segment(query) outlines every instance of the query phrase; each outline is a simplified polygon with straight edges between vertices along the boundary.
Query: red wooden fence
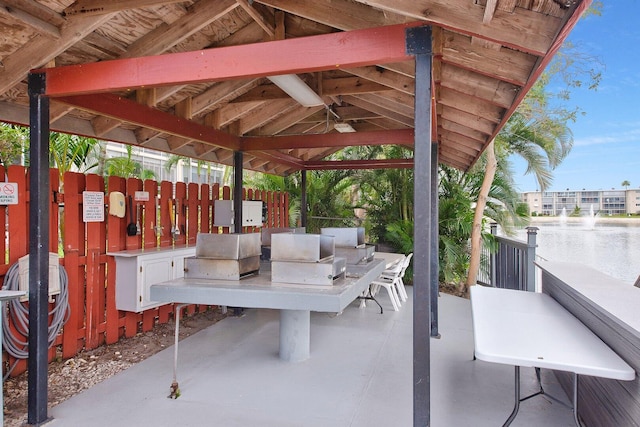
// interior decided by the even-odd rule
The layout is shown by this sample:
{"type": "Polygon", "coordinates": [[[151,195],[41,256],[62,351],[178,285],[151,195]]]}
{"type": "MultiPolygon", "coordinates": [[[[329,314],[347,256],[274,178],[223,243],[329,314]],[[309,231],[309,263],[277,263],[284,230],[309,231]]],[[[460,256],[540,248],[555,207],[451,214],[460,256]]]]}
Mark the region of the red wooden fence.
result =
{"type": "MultiPolygon", "coordinates": [[[[216,199],[231,199],[231,188],[205,184],[160,182],[131,178],[109,177],[106,183],[101,176],[75,173],[64,173],[64,189],[59,186],[59,173],[53,168],[50,173],[51,191],[50,252],[59,253],[58,243],[61,237],[62,254],[60,261],[68,275],[69,302],[70,306],[69,318],[49,352],[50,361],[59,349],[64,359],[72,357],[82,350],[116,342],[122,337],[131,337],[140,331],[150,331],[156,323],[167,323],[174,315],[174,305],[166,305],[139,313],[119,311],[115,305],[115,259],[105,253],[132,249],[173,246],[195,245],[197,232],[229,233],[228,227],[215,227],[213,206],[216,199]],[[134,222],[139,217],[142,233],[128,237],[125,226],[130,222],[128,206],[126,216],[122,218],[108,214],[108,193],[118,191],[134,198],[134,222]],[[83,223],[83,191],[96,191],[105,193],[105,221],[83,223]],[[178,213],[176,225],[180,234],[172,234],[172,214],[170,206],[178,213]],[[145,191],[149,193],[148,201],[135,201],[135,191],[145,191]]],[[[18,205],[0,205],[1,228],[7,238],[0,240],[0,277],[3,281],[8,269],[21,257],[28,253],[29,219],[29,188],[28,169],[21,166],[10,166],[6,170],[0,166],[0,180],[4,175],[7,182],[18,183],[18,205]]],[[[249,200],[261,200],[267,205],[267,219],[264,227],[288,227],[288,193],[249,190],[243,191],[243,198],[249,200]]],[[[12,365],[16,362],[12,375],[16,375],[26,370],[26,360],[17,360],[3,352],[3,360],[12,365]]],[[[186,314],[192,314],[207,308],[193,305],[186,308],[186,314]]],[[[12,327],[9,313],[10,328],[13,334],[20,334],[12,327]]],[[[259,231],[253,228],[245,228],[245,232],[259,231]]],[[[19,340],[26,341],[27,337],[19,336],[19,340]]]]}

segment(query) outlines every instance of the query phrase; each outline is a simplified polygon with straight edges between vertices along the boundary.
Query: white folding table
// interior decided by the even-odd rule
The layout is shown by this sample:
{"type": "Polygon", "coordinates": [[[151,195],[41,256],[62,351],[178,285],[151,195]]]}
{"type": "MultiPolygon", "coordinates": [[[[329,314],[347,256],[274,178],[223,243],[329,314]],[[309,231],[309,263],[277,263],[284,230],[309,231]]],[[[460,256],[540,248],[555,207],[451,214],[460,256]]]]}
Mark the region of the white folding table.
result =
{"type": "Polygon", "coordinates": [[[573,412],[576,425],[581,426],[578,416],[578,375],[587,375],[622,380],[633,380],[636,374],[634,370],[581,322],[547,294],[486,287],[478,285],[471,288],[471,301],[475,346],[475,355],[479,360],[515,366],[515,407],[504,425],[509,426],[517,414],[520,402],[536,395],[545,393],[541,385],[539,392],[524,398],[520,398],[520,367],[535,367],[538,374],[540,368],[559,370],[573,373],[573,412]]]}

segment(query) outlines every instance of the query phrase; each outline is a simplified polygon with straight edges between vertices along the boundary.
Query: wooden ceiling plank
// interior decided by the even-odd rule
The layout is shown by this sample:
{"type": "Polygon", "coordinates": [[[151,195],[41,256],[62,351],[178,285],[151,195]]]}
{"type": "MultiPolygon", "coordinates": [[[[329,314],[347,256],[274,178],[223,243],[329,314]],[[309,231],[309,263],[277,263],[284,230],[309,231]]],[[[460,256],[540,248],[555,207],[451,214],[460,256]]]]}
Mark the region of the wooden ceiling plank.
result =
{"type": "Polygon", "coordinates": [[[394,72],[371,66],[369,67],[347,68],[343,70],[354,75],[374,82],[405,93],[412,95],[415,93],[415,80],[394,72]]]}
{"type": "Polygon", "coordinates": [[[183,147],[192,141],[192,140],[173,135],[169,135],[166,139],[167,143],[171,151],[177,150],[183,147]]]}
{"type": "Polygon", "coordinates": [[[60,37],[56,39],[45,37],[34,37],[27,42],[16,52],[3,58],[2,62],[4,66],[0,72],[0,93],[6,92],[17,83],[25,79],[30,70],[41,66],[52,60],[107,21],[113,16],[109,14],[97,17],[69,19],[60,29],[60,37]]]}
{"type": "Polygon", "coordinates": [[[263,103],[260,108],[255,110],[250,116],[245,116],[239,120],[239,135],[244,135],[249,132],[290,111],[297,108],[302,108],[297,102],[291,99],[287,99],[283,100],[277,100],[263,103]]]}
{"type": "Polygon", "coordinates": [[[204,111],[213,109],[237,99],[248,91],[250,91],[258,85],[260,79],[251,79],[247,80],[233,80],[217,83],[212,86],[200,94],[193,98],[193,107],[194,115],[198,115],[204,111]]]}
{"type": "Polygon", "coordinates": [[[472,96],[484,99],[493,104],[504,108],[508,108],[512,105],[520,87],[476,73],[453,66],[449,64],[443,64],[442,71],[442,77],[440,84],[444,87],[472,96]]]}
{"type": "Polygon", "coordinates": [[[52,37],[57,40],[61,37],[60,30],[58,27],[40,18],[21,9],[11,5],[3,1],[0,1],[0,15],[5,15],[22,23],[41,35],[46,35],[52,37]]]}
{"type": "Polygon", "coordinates": [[[341,68],[353,68],[371,64],[403,61],[411,58],[405,51],[405,32],[407,25],[385,27],[275,41],[237,46],[232,46],[189,52],[184,52],[139,58],[124,59],[37,70],[47,74],[46,96],[72,95],[135,89],[139,87],[150,87],[166,85],[206,82],[239,78],[262,77],[262,76],[336,69],[336,63],[341,68]]]}
{"type": "MultiPolygon", "coordinates": [[[[348,0],[317,1],[313,0],[297,0],[293,2],[288,0],[256,0],[256,2],[267,5],[275,9],[332,27],[345,31],[349,31],[387,25],[406,23],[410,20],[403,16],[381,11],[365,5],[348,0]]],[[[408,77],[415,77],[415,68],[412,63],[401,62],[397,63],[377,64],[384,68],[403,74],[408,77]]]]}
{"type": "Polygon", "coordinates": [[[275,34],[275,26],[273,22],[275,18],[271,17],[267,18],[261,12],[254,8],[252,4],[250,4],[248,0],[235,0],[240,6],[264,31],[270,38],[274,38],[275,34]]]}
{"type": "Polygon", "coordinates": [[[382,26],[392,24],[399,24],[407,22],[407,19],[397,14],[386,14],[380,10],[375,9],[366,5],[347,0],[298,0],[294,1],[286,0],[254,0],[257,2],[285,12],[303,17],[309,20],[319,22],[325,25],[345,31],[382,26]]]}
{"type": "Polygon", "coordinates": [[[395,130],[368,132],[317,134],[277,136],[247,137],[241,139],[242,151],[249,151],[273,149],[299,148],[304,149],[331,147],[337,147],[341,148],[351,146],[378,145],[402,145],[413,144],[415,135],[413,129],[404,129],[400,130],[395,130]]]}
{"type": "Polygon", "coordinates": [[[384,116],[390,119],[400,123],[407,126],[414,126],[414,120],[403,115],[379,106],[375,104],[365,100],[352,96],[348,96],[344,98],[346,102],[384,116]]]}
{"type": "Polygon", "coordinates": [[[450,132],[462,135],[475,140],[481,143],[485,143],[489,134],[480,132],[476,130],[462,125],[451,121],[441,116],[440,119],[439,124],[441,128],[450,132]]]}
{"type": "Polygon", "coordinates": [[[214,122],[214,126],[217,130],[229,125],[232,122],[240,119],[255,109],[260,108],[264,103],[264,101],[253,101],[255,102],[237,103],[232,103],[218,109],[213,112],[215,118],[214,122]]]}
{"type": "Polygon", "coordinates": [[[151,107],[157,106],[157,88],[152,88],[146,89],[142,88],[137,90],[136,89],[135,98],[136,102],[151,107]]]}
{"type": "Polygon", "coordinates": [[[560,18],[517,7],[511,14],[500,11],[496,11],[489,25],[483,24],[484,12],[484,7],[470,0],[354,0],[360,3],[364,3],[373,7],[412,18],[422,20],[461,33],[499,43],[504,46],[533,54],[539,56],[544,56],[551,47],[557,31],[561,24],[560,18]]]}
{"type": "Polygon", "coordinates": [[[352,160],[332,161],[328,160],[324,161],[309,161],[304,163],[304,169],[309,170],[338,170],[361,169],[388,169],[413,168],[414,164],[413,159],[374,159],[372,160],[352,160]]]}
{"type": "Polygon", "coordinates": [[[121,56],[121,58],[134,58],[143,56],[156,55],[163,53],[211,23],[219,19],[237,7],[238,3],[234,0],[201,0],[189,8],[188,12],[170,25],[161,25],[148,33],[129,46],[126,53],[121,56]]]}
{"type": "Polygon", "coordinates": [[[122,124],[122,121],[114,119],[110,117],[104,116],[97,116],[90,121],[94,129],[96,136],[101,138],[110,131],[116,128],[122,124]]]}
{"type": "Polygon", "coordinates": [[[458,133],[455,133],[444,130],[441,134],[443,140],[449,140],[456,141],[456,145],[464,146],[473,150],[477,153],[480,152],[486,143],[486,140],[481,142],[477,140],[464,136],[458,133]]]}
{"type": "Polygon", "coordinates": [[[469,37],[449,31],[444,31],[442,54],[442,61],[491,77],[506,81],[515,85],[522,86],[528,81],[531,71],[538,58],[532,55],[522,52],[518,52],[511,49],[504,48],[497,51],[472,44],[469,37]]]}
{"type": "Polygon", "coordinates": [[[486,25],[490,23],[493,18],[498,2],[498,0],[487,0],[485,6],[482,23],[486,25]]]}
{"type": "Polygon", "coordinates": [[[388,91],[376,93],[361,94],[353,95],[359,98],[374,102],[386,108],[392,109],[397,112],[411,118],[414,118],[414,108],[415,100],[414,96],[394,91],[388,91]]]}
{"type": "Polygon", "coordinates": [[[441,117],[452,122],[475,130],[485,134],[490,135],[495,131],[496,124],[482,117],[473,115],[471,113],[448,106],[443,106],[443,111],[441,117]]]}
{"type": "MultiPolygon", "coordinates": [[[[455,150],[463,153],[466,154],[472,159],[479,154],[479,150],[467,147],[467,146],[455,144],[455,150]]],[[[454,137],[452,140],[444,138],[443,137],[442,141],[456,141],[454,137]]],[[[451,151],[452,149],[447,146],[451,151]]]]}
{"type": "Polygon", "coordinates": [[[70,6],[64,10],[64,16],[70,16],[79,15],[86,16],[101,15],[109,13],[118,12],[124,10],[144,7],[157,6],[174,3],[179,3],[181,0],[112,0],[108,1],[98,0],[77,0],[70,6]]]}
{"type": "Polygon", "coordinates": [[[255,87],[232,100],[233,103],[244,102],[261,101],[281,99],[286,99],[291,97],[284,92],[284,91],[274,84],[268,83],[264,83],[255,87]]]}
{"type": "Polygon", "coordinates": [[[323,105],[316,107],[305,107],[299,108],[287,114],[284,114],[277,118],[254,130],[251,134],[264,135],[273,135],[278,134],[294,125],[296,123],[302,120],[318,111],[326,109],[323,105]]]}
{"type": "Polygon", "coordinates": [[[443,105],[454,107],[495,123],[499,123],[504,114],[504,109],[488,103],[479,98],[469,96],[456,91],[451,90],[447,88],[441,88],[441,94],[440,103],[443,105]]]}
{"type": "Polygon", "coordinates": [[[322,90],[320,94],[322,96],[340,95],[362,93],[369,93],[385,91],[390,91],[389,87],[367,79],[357,76],[352,77],[323,79],[322,80],[322,90]]]}

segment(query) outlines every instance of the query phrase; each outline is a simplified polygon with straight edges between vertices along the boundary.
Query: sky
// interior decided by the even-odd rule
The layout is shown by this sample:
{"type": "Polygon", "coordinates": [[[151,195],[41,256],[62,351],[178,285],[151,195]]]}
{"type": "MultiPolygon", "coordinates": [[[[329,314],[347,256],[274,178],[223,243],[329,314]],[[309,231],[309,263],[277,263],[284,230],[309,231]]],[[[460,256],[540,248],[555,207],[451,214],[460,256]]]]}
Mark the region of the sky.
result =
{"type": "MultiPolygon", "coordinates": [[[[578,106],[584,113],[577,118],[576,122],[569,124],[574,140],[573,148],[563,163],[554,170],[554,176],[550,191],[623,189],[622,182],[627,181],[631,184],[629,188],[640,188],[640,26],[636,24],[640,15],[640,0],[605,0],[602,15],[583,18],[576,24],[568,39],[588,55],[597,58],[602,64],[603,76],[597,90],[580,89],[573,91],[568,105],[578,106]]],[[[516,184],[520,192],[539,190],[533,175],[524,175],[526,164],[515,157],[511,159],[514,166],[516,184]]]]}

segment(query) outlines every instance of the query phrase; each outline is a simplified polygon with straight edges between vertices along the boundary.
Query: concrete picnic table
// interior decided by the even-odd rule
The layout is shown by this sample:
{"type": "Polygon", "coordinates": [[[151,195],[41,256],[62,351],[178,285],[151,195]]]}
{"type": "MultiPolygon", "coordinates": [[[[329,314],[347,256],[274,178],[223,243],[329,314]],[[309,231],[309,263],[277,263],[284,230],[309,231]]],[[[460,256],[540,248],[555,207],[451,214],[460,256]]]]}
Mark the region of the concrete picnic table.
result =
{"type": "Polygon", "coordinates": [[[346,277],[337,278],[332,286],[277,283],[272,283],[270,272],[261,270],[259,274],[236,280],[188,279],[178,279],[152,285],[150,289],[150,298],[156,302],[214,305],[255,308],[276,309],[280,311],[280,331],[279,354],[282,360],[293,362],[303,361],[310,357],[310,311],[339,313],[362,294],[386,267],[386,261],[379,259],[375,259],[365,265],[347,266],[346,277]]]}

